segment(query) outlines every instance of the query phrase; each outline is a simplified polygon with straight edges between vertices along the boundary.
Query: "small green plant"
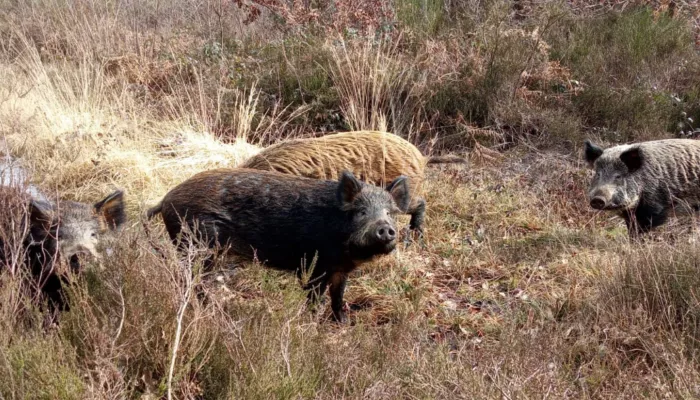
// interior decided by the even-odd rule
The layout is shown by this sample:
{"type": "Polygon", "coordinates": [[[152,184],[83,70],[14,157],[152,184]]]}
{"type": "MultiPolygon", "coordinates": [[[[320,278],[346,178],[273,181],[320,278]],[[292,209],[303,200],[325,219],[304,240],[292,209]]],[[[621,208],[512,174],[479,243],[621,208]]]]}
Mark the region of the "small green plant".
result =
{"type": "Polygon", "coordinates": [[[222,45],[218,42],[215,41],[210,43],[205,44],[203,51],[203,55],[205,59],[211,62],[217,62],[222,59],[222,45]]]}
{"type": "Polygon", "coordinates": [[[397,18],[402,27],[418,34],[426,36],[426,37],[440,33],[442,28],[445,28],[446,9],[447,5],[444,0],[403,0],[397,1],[396,8],[397,18]]]}

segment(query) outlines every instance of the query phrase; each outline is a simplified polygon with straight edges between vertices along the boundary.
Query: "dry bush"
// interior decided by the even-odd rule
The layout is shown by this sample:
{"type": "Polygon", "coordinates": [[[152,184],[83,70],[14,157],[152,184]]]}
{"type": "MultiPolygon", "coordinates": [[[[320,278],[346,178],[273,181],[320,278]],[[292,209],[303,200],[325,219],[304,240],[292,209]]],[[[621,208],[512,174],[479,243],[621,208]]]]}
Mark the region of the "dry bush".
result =
{"type": "Polygon", "coordinates": [[[16,397],[37,398],[44,396],[54,398],[69,398],[80,397],[83,392],[83,382],[73,361],[73,349],[56,337],[51,335],[45,336],[46,309],[36,283],[26,265],[26,238],[29,233],[27,217],[28,188],[24,171],[7,158],[0,163],[0,206],[4,210],[0,214],[0,361],[0,372],[5,377],[0,384],[0,396],[10,398],[16,397]]]}
{"type": "Polygon", "coordinates": [[[351,130],[371,130],[390,131],[405,137],[412,136],[418,123],[416,119],[425,97],[425,76],[405,61],[398,53],[397,44],[385,41],[377,43],[373,41],[347,41],[342,38],[328,43],[333,62],[330,72],[340,100],[340,108],[351,130]]]}
{"type": "Polygon", "coordinates": [[[610,12],[591,16],[565,15],[561,25],[550,31],[547,39],[554,53],[558,55],[562,65],[568,68],[573,78],[579,82],[580,89],[570,100],[570,109],[577,114],[585,125],[603,128],[608,132],[603,135],[615,141],[636,140],[660,136],[662,132],[677,132],[677,123],[682,113],[695,113],[697,96],[688,81],[693,79],[684,66],[693,64],[697,54],[694,50],[690,30],[686,21],[666,14],[654,15],[648,8],[631,8],[622,12],[610,12]],[[680,86],[674,84],[678,78],[686,83],[680,86]]]}
{"type": "Polygon", "coordinates": [[[0,163],[0,208],[4,211],[0,217],[0,267],[13,276],[19,276],[21,267],[24,262],[24,252],[22,248],[25,238],[28,233],[26,196],[22,194],[27,184],[16,179],[21,179],[15,171],[16,166],[0,163]]]}
{"type": "Polygon", "coordinates": [[[371,35],[377,32],[391,27],[394,21],[394,8],[391,2],[383,0],[333,1],[320,1],[312,5],[309,1],[290,0],[254,0],[248,1],[237,0],[233,2],[248,13],[244,23],[249,24],[256,22],[263,14],[263,10],[270,12],[283,21],[282,28],[286,31],[303,31],[311,29],[318,29],[327,34],[345,33],[367,35],[371,35]]]}
{"type": "Polygon", "coordinates": [[[626,316],[630,320],[625,322],[633,326],[639,323],[644,323],[667,330],[669,335],[676,335],[686,340],[687,351],[694,355],[698,350],[698,339],[700,335],[700,315],[698,315],[698,298],[696,294],[698,270],[698,248],[694,239],[689,243],[679,243],[675,244],[660,242],[652,243],[636,248],[631,248],[621,253],[615,263],[611,262],[607,278],[600,291],[605,311],[624,321],[626,316]]]}
{"type": "Polygon", "coordinates": [[[693,280],[696,276],[697,246],[694,242],[672,244],[657,241],[640,244],[621,243],[618,248],[610,252],[586,255],[578,259],[582,267],[595,272],[587,279],[596,289],[589,303],[569,314],[576,323],[568,333],[570,344],[567,356],[571,372],[587,378],[582,383],[583,389],[591,395],[604,397],[640,395],[640,389],[645,388],[656,398],[675,396],[682,398],[696,397],[698,393],[697,342],[697,320],[693,280]]]}
{"type": "Polygon", "coordinates": [[[196,300],[196,288],[202,284],[201,263],[207,252],[196,246],[184,247],[189,250],[182,254],[176,254],[174,247],[155,242],[142,232],[122,235],[112,250],[120,256],[106,260],[100,267],[91,269],[80,286],[73,289],[71,299],[76,309],[61,320],[61,334],[78,348],[78,361],[89,374],[88,381],[93,394],[108,398],[130,396],[138,392],[162,395],[175,393],[177,398],[191,398],[200,393],[196,373],[209,358],[212,346],[217,334],[213,325],[217,313],[211,304],[205,306],[196,300]]]}
{"type": "Polygon", "coordinates": [[[0,180],[3,184],[0,188],[0,206],[3,211],[0,216],[0,288],[2,295],[0,321],[3,331],[10,332],[22,328],[23,315],[30,303],[30,299],[34,297],[30,291],[34,286],[28,278],[29,274],[25,266],[26,250],[24,246],[29,230],[27,222],[27,196],[23,196],[24,183],[16,180],[17,175],[9,164],[0,166],[0,180]]]}
{"type": "Polygon", "coordinates": [[[438,37],[425,40],[424,49],[420,52],[423,69],[427,74],[429,97],[424,108],[432,129],[436,129],[439,136],[453,134],[465,125],[483,128],[494,128],[506,134],[510,140],[519,139],[533,133],[543,133],[549,137],[560,134],[550,130],[547,124],[535,120],[545,112],[555,108],[551,101],[538,109],[526,109],[527,104],[542,103],[537,97],[551,98],[551,87],[564,84],[570,86],[569,77],[565,70],[549,59],[550,47],[544,37],[561,20],[560,11],[555,8],[541,8],[539,17],[525,24],[516,24],[506,2],[495,2],[481,8],[474,5],[463,13],[474,12],[482,15],[478,21],[472,21],[465,32],[458,29],[448,30],[438,37]]]}

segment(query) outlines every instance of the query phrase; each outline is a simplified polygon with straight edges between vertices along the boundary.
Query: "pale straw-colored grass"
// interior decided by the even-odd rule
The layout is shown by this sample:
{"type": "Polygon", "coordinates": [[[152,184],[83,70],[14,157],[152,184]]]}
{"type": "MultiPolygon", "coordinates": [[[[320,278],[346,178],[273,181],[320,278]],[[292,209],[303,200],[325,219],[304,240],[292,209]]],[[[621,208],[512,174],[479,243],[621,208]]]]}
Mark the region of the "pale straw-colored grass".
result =
{"type": "Polygon", "coordinates": [[[156,202],[168,189],[198,172],[211,168],[234,167],[259,151],[259,147],[245,141],[254,133],[251,123],[256,105],[257,93],[254,87],[247,96],[236,102],[236,139],[231,143],[225,143],[206,131],[200,130],[204,125],[195,111],[185,116],[186,107],[179,108],[180,118],[158,119],[136,106],[128,91],[106,83],[107,78],[99,66],[87,61],[74,65],[53,66],[42,62],[35,48],[24,41],[23,57],[16,62],[0,66],[7,78],[0,83],[0,91],[4,96],[0,105],[0,131],[4,135],[11,155],[24,161],[30,171],[31,181],[46,192],[81,201],[94,201],[117,187],[126,190],[129,212],[140,212],[143,206],[156,202]]]}

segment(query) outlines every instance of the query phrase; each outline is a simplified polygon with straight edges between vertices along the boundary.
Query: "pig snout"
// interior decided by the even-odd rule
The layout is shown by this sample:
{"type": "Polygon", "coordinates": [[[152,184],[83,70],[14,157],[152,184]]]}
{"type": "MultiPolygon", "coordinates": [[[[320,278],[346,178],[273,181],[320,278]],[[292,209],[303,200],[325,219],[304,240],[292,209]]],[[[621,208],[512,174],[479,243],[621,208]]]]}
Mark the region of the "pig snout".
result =
{"type": "Polygon", "coordinates": [[[79,255],[77,254],[72,254],[69,259],[69,263],[70,267],[73,272],[77,272],[79,271],[81,266],[80,261],[79,255]]]}
{"type": "Polygon", "coordinates": [[[76,248],[70,249],[70,251],[66,251],[65,253],[70,267],[73,272],[79,272],[82,268],[82,264],[86,261],[100,258],[95,253],[88,248],[80,246],[76,248]]]}
{"type": "Polygon", "coordinates": [[[388,244],[393,242],[396,238],[396,232],[394,228],[391,224],[385,222],[380,224],[376,229],[376,237],[378,241],[384,244],[388,244]]]}
{"type": "Polygon", "coordinates": [[[597,194],[590,197],[589,203],[592,208],[598,210],[613,210],[622,208],[624,203],[624,198],[618,194],[610,196],[597,194]]]}
{"type": "Polygon", "coordinates": [[[609,185],[602,186],[598,186],[589,192],[589,204],[593,209],[600,210],[611,210],[620,208],[623,201],[621,194],[617,187],[609,185]]]}
{"type": "Polygon", "coordinates": [[[600,210],[604,210],[602,209],[606,208],[607,203],[604,198],[600,196],[595,196],[597,197],[593,197],[590,201],[590,206],[595,209],[600,210]]]}
{"type": "Polygon", "coordinates": [[[393,223],[388,220],[383,219],[376,222],[368,232],[368,235],[366,240],[374,246],[378,246],[382,249],[381,252],[390,252],[396,244],[397,238],[397,231],[393,223]]]}

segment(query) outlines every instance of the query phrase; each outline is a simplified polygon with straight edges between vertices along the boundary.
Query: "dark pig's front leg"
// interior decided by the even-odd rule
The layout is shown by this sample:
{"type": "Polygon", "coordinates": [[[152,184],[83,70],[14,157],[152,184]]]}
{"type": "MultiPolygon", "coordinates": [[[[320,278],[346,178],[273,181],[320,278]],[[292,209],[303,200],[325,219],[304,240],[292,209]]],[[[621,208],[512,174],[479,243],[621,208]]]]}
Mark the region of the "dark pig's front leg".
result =
{"type": "Polygon", "coordinates": [[[346,316],[343,310],[344,303],[343,298],[348,275],[344,272],[338,271],[332,274],[330,278],[330,288],[331,306],[334,320],[343,324],[346,320],[346,316]]]}
{"type": "Polygon", "coordinates": [[[664,224],[668,219],[668,211],[663,205],[654,203],[641,203],[633,210],[626,210],[621,213],[621,215],[625,220],[630,238],[634,239],[638,239],[642,234],[646,234],[654,228],[664,224]]]}

